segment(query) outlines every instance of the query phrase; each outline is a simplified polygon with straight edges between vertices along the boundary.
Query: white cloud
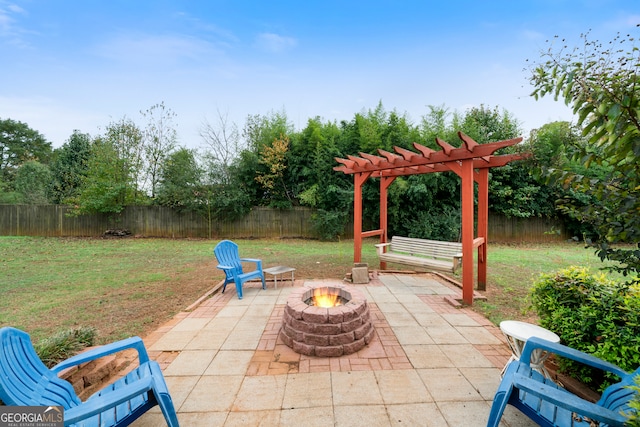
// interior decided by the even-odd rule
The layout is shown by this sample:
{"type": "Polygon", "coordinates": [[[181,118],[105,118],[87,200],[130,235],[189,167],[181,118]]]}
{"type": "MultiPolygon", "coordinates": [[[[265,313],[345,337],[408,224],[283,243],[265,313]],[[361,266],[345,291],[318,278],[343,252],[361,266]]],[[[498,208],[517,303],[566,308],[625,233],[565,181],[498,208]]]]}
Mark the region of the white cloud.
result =
{"type": "Polygon", "coordinates": [[[19,6],[11,3],[7,5],[7,9],[13,12],[14,13],[19,13],[21,14],[26,12],[24,9],[19,6]]]}
{"type": "Polygon", "coordinates": [[[272,33],[262,33],[257,36],[256,44],[260,48],[268,52],[277,53],[283,52],[292,48],[297,45],[296,39],[290,37],[282,36],[272,33]]]}
{"type": "Polygon", "coordinates": [[[26,11],[17,5],[10,3],[4,3],[0,1],[0,40],[4,39],[7,44],[19,47],[26,47],[27,43],[23,40],[23,35],[27,32],[17,25],[15,17],[17,15],[25,15],[26,11]]]}
{"type": "Polygon", "coordinates": [[[229,46],[238,43],[239,39],[234,32],[210,22],[201,19],[185,12],[176,12],[176,18],[184,22],[187,26],[193,30],[203,34],[215,37],[217,44],[229,46]]]}
{"type": "Polygon", "coordinates": [[[222,50],[207,41],[194,37],[179,35],[161,35],[126,33],[114,37],[98,47],[99,54],[110,59],[115,59],[127,63],[150,63],[154,65],[158,63],[177,63],[184,59],[199,60],[209,59],[213,56],[222,55],[222,50]]]}
{"type": "Polygon", "coordinates": [[[0,10],[0,33],[5,34],[9,32],[12,24],[12,20],[9,16],[7,12],[1,9],[0,10]]]}
{"type": "Polygon", "coordinates": [[[616,19],[606,23],[606,27],[612,30],[623,31],[629,30],[634,28],[640,24],[640,15],[636,14],[623,14],[616,19]]]}

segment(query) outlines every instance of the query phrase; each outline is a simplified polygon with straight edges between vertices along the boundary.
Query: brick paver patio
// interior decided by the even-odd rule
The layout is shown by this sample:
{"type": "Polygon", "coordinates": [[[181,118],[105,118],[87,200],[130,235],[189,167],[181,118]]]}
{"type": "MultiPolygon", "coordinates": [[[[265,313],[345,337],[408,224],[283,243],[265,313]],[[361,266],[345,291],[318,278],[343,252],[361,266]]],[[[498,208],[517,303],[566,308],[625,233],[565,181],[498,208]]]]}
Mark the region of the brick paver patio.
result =
{"type": "MultiPolygon", "coordinates": [[[[145,339],[150,355],[162,365],[182,425],[190,426],[233,426],[237,425],[276,426],[437,426],[468,426],[485,424],[493,396],[500,379],[500,371],[511,354],[498,327],[469,308],[451,305],[460,292],[456,287],[429,274],[386,274],[372,279],[368,285],[354,285],[366,293],[375,332],[373,339],[364,349],[350,355],[328,358],[306,356],[296,353],[280,340],[279,333],[287,297],[293,288],[291,282],[280,282],[277,291],[271,283],[265,291],[256,283],[246,284],[244,300],[238,300],[233,287],[228,287],[226,292],[206,296],[145,339]]],[[[506,411],[504,426],[530,426],[529,420],[516,411],[506,411]]],[[[152,411],[133,424],[138,427],[163,425],[159,411],[152,411]]],[[[298,279],[293,286],[303,286],[307,281],[298,279]]]]}

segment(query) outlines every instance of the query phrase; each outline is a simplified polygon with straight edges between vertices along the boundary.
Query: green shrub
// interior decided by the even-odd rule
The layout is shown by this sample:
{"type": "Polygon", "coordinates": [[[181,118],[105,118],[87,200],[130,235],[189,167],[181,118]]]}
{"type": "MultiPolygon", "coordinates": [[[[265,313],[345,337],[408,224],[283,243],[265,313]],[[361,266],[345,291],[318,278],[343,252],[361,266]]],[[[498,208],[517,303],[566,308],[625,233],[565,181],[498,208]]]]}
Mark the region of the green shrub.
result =
{"type": "Polygon", "coordinates": [[[96,333],[96,329],[88,327],[66,330],[40,341],[34,345],[37,354],[46,366],[51,367],[60,362],[74,355],[81,350],[94,344],[96,333]]]}
{"type": "Polygon", "coordinates": [[[459,210],[443,209],[433,209],[429,211],[418,213],[416,218],[407,220],[409,225],[407,236],[411,237],[436,240],[456,242],[460,239],[461,218],[459,210]]]}
{"type": "MultiPolygon", "coordinates": [[[[627,371],[634,371],[640,364],[640,283],[637,278],[625,283],[620,283],[607,279],[603,273],[591,274],[586,268],[570,267],[554,274],[542,275],[534,284],[532,291],[532,302],[540,318],[541,325],[559,335],[563,344],[615,364],[627,371]]],[[[593,388],[600,388],[615,378],[603,378],[601,372],[562,358],[559,363],[561,369],[593,388]]]]}
{"type": "Polygon", "coordinates": [[[343,231],[348,218],[348,212],[345,212],[336,210],[330,211],[320,209],[312,215],[311,220],[312,229],[319,237],[322,241],[334,241],[338,240],[340,235],[343,231]]]}

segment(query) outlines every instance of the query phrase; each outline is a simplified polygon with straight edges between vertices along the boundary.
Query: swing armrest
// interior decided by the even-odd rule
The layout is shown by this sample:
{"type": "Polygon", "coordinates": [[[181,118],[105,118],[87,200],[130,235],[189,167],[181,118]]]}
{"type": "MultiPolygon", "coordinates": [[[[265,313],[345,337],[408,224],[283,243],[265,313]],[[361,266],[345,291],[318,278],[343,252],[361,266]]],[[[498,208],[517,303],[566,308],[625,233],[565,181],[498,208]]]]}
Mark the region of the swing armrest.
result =
{"type": "Polygon", "coordinates": [[[378,244],[373,245],[376,247],[377,253],[379,255],[385,253],[387,249],[391,244],[392,243],[382,243],[378,244]]]}

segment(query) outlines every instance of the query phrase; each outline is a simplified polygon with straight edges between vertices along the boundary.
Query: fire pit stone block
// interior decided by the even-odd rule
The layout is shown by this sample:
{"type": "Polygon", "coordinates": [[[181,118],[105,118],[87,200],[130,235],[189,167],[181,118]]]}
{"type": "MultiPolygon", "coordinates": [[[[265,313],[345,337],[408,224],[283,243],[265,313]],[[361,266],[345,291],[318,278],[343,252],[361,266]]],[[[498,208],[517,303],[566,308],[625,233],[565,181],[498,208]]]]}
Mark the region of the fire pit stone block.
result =
{"type": "Polygon", "coordinates": [[[359,340],[365,338],[366,335],[373,332],[373,328],[368,327],[369,325],[370,324],[366,323],[354,331],[353,330],[354,334],[355,340],[359,340]]]}
{"type": "Polygon", "coordinates": [[[293,346],[291,347],[295,352],[308,356],[314,356],[315,354],[315,347],[316,346],[307,344],[297,341],[293,341],[293,346]]]}
{"type": "Polygon", "coordinates": [[[285,333],[287,337],[291,337],[291,339],[298,341],[303,341],[304,339],[304,332],[299,330],[297,330],[292,327],[288,325],[285,325],[284,328],[287,328],[286,329],[285,333]]]}
{"type": "Polygon", "coordinates": [[[342,328],[340,324],[327,323],[323,324],[314,324],[313,332],[317,334],[332,335],[336,335],[342,333],[342,328]]]}
{"type": "Polygon", "coordinates": [[[362,319],[363,318],[359,317],[347,322],[343,322],[342,325],[342,331],[345,332],[350,332],[355,330],[360,327],[363,323],[362,319]]]}
{"type": "Polygon", "coordinates": [[[302,318],[305,322],[314,323],[326,323],[329,317],[328,310],[325,308],[308,306],[302,313],[302,318]]]}
{"type": "Polygon", "coordinates": [[[364,348],[366,344],[364,339],[361,339],[349,344],[346,344],[343,346],[345,354],[351,354],[356,352],[364,348]]]}
{"type": "Polygon", "coordinates": [[[338,345],[336,346],[316,347],[315,352],[315,356],[320,357],[338,357],[344,355],[344,349],[342,345],[338,345]]]}
{"type": "Polygon", "coordinates": [[[296,331],[303,333],[313,333],[314,331],[314,324],[301,320],[294,319],[292,318],[288,325],[296,331]]]}
{"type": "Polygon", "coordinates": [[[347,332],[349,333],[344,333],[342,334],[329,336],[329,345],[342,345],[352,343],[355,339],[354,333],[352,332],[347,332]]]}
{"type": "Polygon", "coordinates": [[[332,308],[329,312],[329,317],[328,322],[334,324],[341,324],[344,320],[343,321],[345,313],[346,312],[350,312],[349,308],[345,306],[339,306],[332,308]]]}
{"type": "Polygon", "coordinates": [[[307,344],[314,346],[328,346],[329,344],[329,335],[306,334],[304,334],[304,342],[307,344]]]}

